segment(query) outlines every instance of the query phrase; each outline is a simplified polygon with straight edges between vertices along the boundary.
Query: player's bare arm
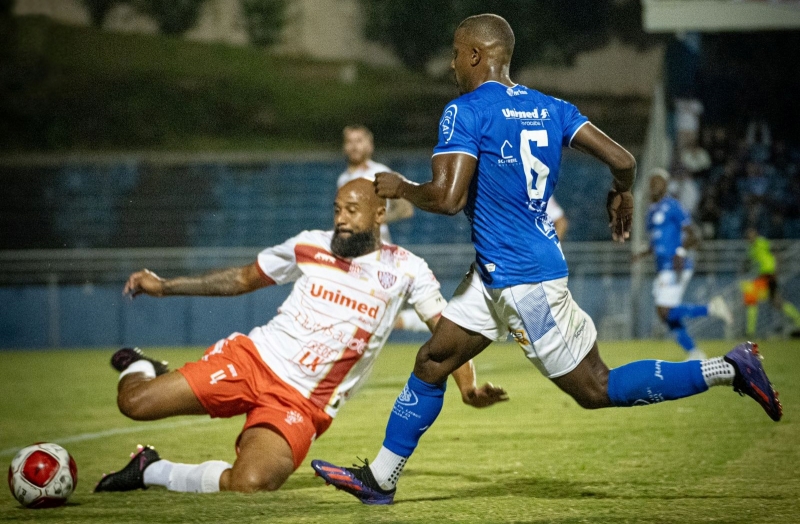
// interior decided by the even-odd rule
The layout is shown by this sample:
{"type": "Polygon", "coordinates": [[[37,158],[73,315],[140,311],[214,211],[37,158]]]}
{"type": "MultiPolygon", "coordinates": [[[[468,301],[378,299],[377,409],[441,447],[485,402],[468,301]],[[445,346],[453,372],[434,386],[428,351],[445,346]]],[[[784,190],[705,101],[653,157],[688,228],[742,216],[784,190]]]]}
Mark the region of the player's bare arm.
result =
{"type": "Polygon", "coordinates": [[[375,186],[378,195],[385,198],[404,198],[420,209],[439,214],[454,215],[463,209],[467,202],[468,188],[476,169],[477,161],[473,156],[459,153],[435,155],[432,159],[432,180],[422,184],[417,184],[406,179],[398,173],[380,173],[376,175],[375,186]]]}
{"type": "Polygon", "coordinates": [[[142,293],[152,296],[160,297],[171,295],[216,296],[234,296],[250,292],[270,284],[259,271],[256,263],[241,267],[234,267],[211,271],[203,275],[178,277],[171,279],[163,279],[153,272],[146,269],[132,274],[127,281],[122,293],[134,297],[142,293]]]}
{"type": "Polygon", "coordinates": [[[414,207],[412,203],[404,199],[393,199],[388,203],[387,208],[385,222],[390,223],[411,218],[414,213],[414,207]]]}
{"type": "Polygon", "coordinates": [[[572,147],[596,158],[608,166],[614,179],[607,200],[607,209],[609,217],[609,225],[612,231],[612,237],[614,241],[623,242],[629,238],[632,225],[633,203],[633,196],[631,192],[636,173],[636,162],[634,157],[625,149],[592,124],[588,123],[579,129],[572,141],[572,147]]]}

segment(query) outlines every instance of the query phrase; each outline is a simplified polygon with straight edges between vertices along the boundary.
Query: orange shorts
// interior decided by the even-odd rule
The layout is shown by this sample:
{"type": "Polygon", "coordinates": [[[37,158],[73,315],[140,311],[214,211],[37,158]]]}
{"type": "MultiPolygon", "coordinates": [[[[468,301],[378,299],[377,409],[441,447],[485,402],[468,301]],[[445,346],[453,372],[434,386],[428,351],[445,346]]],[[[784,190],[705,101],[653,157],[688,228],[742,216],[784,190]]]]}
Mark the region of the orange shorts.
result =
{"type": "Polygon", "coordinates": [[[225,418],[247,413],[246,421],[242,431],[255,426],[267,426],[278,432],[288,443],[292,449],[295,469],[302,463],[313,441],[327,430],[332,421],[331,417],[314,405],[294,388],[283,381],[264,363],[251,339],[241,334],[236,334],[208,348],[200,361],[185,364],[178,371],[185,377],[197,398],[211,416],[225,418]]]}

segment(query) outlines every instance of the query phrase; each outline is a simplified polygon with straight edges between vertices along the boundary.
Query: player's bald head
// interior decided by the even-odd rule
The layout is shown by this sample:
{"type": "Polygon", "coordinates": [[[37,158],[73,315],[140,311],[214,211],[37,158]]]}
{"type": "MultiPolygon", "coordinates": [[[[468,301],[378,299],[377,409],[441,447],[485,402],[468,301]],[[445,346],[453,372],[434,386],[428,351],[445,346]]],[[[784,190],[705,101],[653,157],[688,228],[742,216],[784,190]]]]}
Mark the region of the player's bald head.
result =
{"type": "Polygon", "coordinates": [[[359,202],[372,212],[381,207],[386,207],[386,199],[377,196],[372,181],[364,178],[357,178],[343,185],[337,192],[337,201],[348,202],[359,202]]]}
{"type": "Polygon", "coordinates": [[[481,14],[468,17],[459,24],[456,33],[473,42],[479,47],[488,51],[494,51],[496,58],[510,62],[515,43],[514,33],[507,21],[503,18],[494,14],[481,14]]]}

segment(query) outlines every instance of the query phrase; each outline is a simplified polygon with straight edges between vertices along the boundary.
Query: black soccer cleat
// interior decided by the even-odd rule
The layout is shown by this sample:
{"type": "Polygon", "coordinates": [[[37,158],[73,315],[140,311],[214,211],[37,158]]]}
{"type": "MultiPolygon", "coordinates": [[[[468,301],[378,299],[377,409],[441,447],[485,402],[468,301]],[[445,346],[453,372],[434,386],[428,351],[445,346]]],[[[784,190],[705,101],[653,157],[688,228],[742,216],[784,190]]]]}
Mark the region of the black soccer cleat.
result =
{"type": "Polygon", "coordinates": [[[142,351],[138,348],[122,348],[115,352],[111,358],[111,366],[116,370],[121,372],[128,368],[132,363],[140,360],[144,360],[153,364],[156,375],[157,376],[167,373],[169,370],[167,361],[161,361],[150,358],[144,355],[142,351]]]}
{"type": "Polygon", "coordinates": [[[159,455],[155,449],[151,446],[144,446],[138,445],[137,452],[132,454],[131,460],[122,470],[105,475],[102,478],[95,487],[94,492],[111,492],[130,491],[138,489],[147,489],[144,483],[144,470],[153,463],[161,460],[159,455]]]}

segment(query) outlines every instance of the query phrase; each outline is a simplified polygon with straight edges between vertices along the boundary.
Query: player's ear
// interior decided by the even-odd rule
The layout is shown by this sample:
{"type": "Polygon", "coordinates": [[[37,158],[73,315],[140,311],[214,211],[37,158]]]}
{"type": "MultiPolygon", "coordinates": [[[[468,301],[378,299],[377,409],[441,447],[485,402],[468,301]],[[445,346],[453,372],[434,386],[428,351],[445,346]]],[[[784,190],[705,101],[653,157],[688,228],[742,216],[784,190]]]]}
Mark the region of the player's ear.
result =
{"type": "Polygon", "coordinates": [[[382,204],[377,207],[375,213],[375,220],[376,224],[383,225],[386,221],[386,204],[382,204]]]}
{"type": "Polygon", "coordinates": [[[470,61],[470,65],[473,67],[477,66],[481,61],[482,56],[480,55],[482,54],[480,49],[474,46],[471,50],[470,61]]]}

